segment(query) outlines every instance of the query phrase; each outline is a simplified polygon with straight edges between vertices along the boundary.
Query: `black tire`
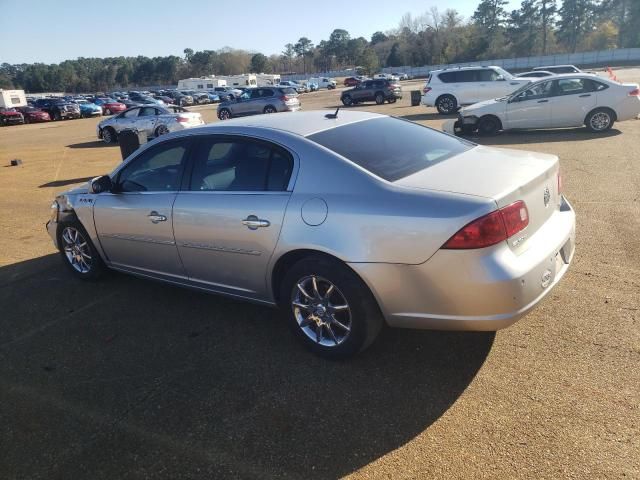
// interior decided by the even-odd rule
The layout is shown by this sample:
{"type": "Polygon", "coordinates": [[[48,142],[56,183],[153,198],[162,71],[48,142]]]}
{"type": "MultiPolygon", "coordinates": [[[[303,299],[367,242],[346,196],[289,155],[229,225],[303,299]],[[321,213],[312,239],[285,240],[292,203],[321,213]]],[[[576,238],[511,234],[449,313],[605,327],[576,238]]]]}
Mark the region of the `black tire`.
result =
{"type": "Polygon", "coordinates": [[[287,271],[281,284],[280,295],[280,304],[285,312],[290,327],[293,333],[305,347],[322,357],[333,359],[341,359],[350,357],[367,348],[377,337],[383,324],[383,318],[376,301],[366,284],[349,268],[340,261],[322,256],[309,256],[298,261],[287,271]],[[297,285],[314,277],[318,280],[318,289],[321,295],[325,293],[327,289],[322,290],[322,285],[334,284],[335,288],[325,301],[327,315],[351,328],[347,330],[332,322],[333,327],[317,326],[316,320],[308,320],[317,314],[315,310],[297,308],[292,303],[300,293],[297,285]],[[348,306],[347,310],[332,310],[331,304],[336,300],[336,294],[339,301],[345,300],[348,306]],[[306,316],[307,325],[302,327],[296,314],[296,309],[298,315],[306,316]],[[322,331],[320,343],[315,336],[318,328],[322,331]],[[336,343],[335,337],[331,336],[329,330],[333,330],[341,343],[336,343]],[[348,322],[345,317],[340,315],[348,315],[348,322]],[[326,341],[329,345],[321,344],[326,341]],[[308,316],[302,312],[309,312],[308,316]],[[313,339],[308,335],[314,335],[313,339]],[[305,332],[304,328],[310,329],[305,332]]]}
{"type": "Polygon", "coordinates": [[[496,117],[491,115],[487,115],[480,118],[477,128],[480,135],[487,136],[495,135],[502,128],[500,120],[496,117]]]}
{"type": "Polygon", "coordinates": [[[59,222],[57,229],[57,241],[62,261],[75,277],[85,280],[95,280],[104,275],[107,269],[102,259],[92,243],[88,234],[80,222],[76,220],[69,222],[59,222]],[[69,235],[74,236],[71,232],[77,232],[79,241],[87,246],[80,250],[70,250],[64,246],[69,246],[69,242],[65,238],[69,238],[69,235]],[[75,258],[82,257],[84,263],[80,264],[76,262],[76,267],[72,262],[69,255],[75,258]],[[88,267],[86,271],[84,269],[84,264],[88,267]],[[74,256],[74,252],[79,253],[74,256]]]}
{"type": "Polygon", "coordinates": [[[353,105],[353,100],[351,96],[349,95],[344,95],[341,100],[344,106],[349,106],[353,105]]]}
{"type": "Polygon", "coordinates": [[[59,111],[55,111],[54,114],[54,120],[56,121],[60,121],[61,119],[61,115],[59,111]]]}
{"type": "Polygon", "coordinates": [[[271,105],[267,105],[264,109],[263,112],[264,114],[268,114],[277,113],[277,109],[271,105]]]}
{"type": "Polygon", "coordinates": [[[109,109],[105,109],[104,114],[106,116],[111,115],[111,111],[109,109]]]}
{"type": "Polygon", "coordinates": [[[224,120],[231,119],[232,117],[231,111],[225,107],[218,112],[218,117],[220,120],[224,120]]]}
{"type": "Polygon", "coordinates": [[[615,121],[615,113],[611,110],[607,108],[597,108],[588,114],[585,120],[585,125],[590,132],[597,133],[601,133],[610,130],[615,121]]]}
{"type": "Polygon", "coordinates": [[[104,143],[108,144],[112,144],[116,142],[117,140],[117,135],[114,129],[110,127],[107,127],[102,130],[102,138],[104,143]]]}
{"type": "Polygon", "coordinates": [[[438,111],[441,115],[445,115],[452,114],[456,112],[458,108],[457,101],[452,95],[443,95],[436,100],[436,107],[438,111]]]}
{"type": "Polygon", "coordinates": [[[384,94],[381,92],[377,92],[375,95],[375,102],[377,105],[381,105],[384,103],[385,99],[384,94]]]}
{"type": "Polygon", "coordinates": [[[155,131],[155,136],[156,138],[163,135],[168,134],[169,132],[168,128],[164,125],[161,125],[157,127],[155,131]]]}

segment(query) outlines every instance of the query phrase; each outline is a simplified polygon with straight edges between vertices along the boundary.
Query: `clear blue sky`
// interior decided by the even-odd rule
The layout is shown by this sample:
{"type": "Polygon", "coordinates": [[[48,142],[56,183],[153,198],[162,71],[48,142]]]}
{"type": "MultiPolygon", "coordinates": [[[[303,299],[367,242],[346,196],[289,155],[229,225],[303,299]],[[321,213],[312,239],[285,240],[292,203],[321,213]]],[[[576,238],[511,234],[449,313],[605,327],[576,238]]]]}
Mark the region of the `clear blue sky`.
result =
{"type": "MultiPolygon", "coordinates": [[[[379,30],[383,31],[396,27],[404,13],[409,12],[416,17],[436,5],[442,12],[447,8],[455,8],[466,18],[472,15],[479,0],[452,0],[443,3],[436,0],[368,0],[364,9],[358,0],[311,0],[293,1],[281,0],[207,1],[197,2],[165,0],[0,0],[3,22],[0,32],[0,63],[54,63],[79,57],[183,55],[185,47],[195,50],[218,49],[226,46],[269,54],[280,53],[286,43],[294,43],[302,36],[308,37],[316,44],[323,39],[327,39],[334,28],[344,28],[354,37],[363,36],[369,40],[372,33],[379,30]]],[[[520,0],[511,0],[508,9],[518,8],[520,0]]]]}

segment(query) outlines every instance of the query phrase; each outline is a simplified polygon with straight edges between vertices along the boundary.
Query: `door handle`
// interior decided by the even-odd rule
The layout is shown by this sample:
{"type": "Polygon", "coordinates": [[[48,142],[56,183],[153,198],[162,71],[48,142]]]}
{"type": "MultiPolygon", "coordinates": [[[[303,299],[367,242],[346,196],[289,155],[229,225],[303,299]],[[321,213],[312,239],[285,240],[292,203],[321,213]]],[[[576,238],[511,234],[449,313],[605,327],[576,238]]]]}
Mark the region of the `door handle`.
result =
{"type": "Polygon", "coordinates": [[[243,225],[247,226],[251,230],[255,230],[261,227],[269,227],[271,223],[267,220],[260,219],[254,215],[249,215],[246,219],[242,220],[243,225]]]}
{"type": "Polygon", "coordinates": [[[148,217],[151,221],[152,223],[156,224],[160,222],[163,222],[167,220],[167,217],[163,215],[158,214],[158,213],[159,212],[153,211],[149,213],[148,217]]]}
{"type": "Polygon", "coordinates": [[[548,103],[548,100],[540,100],[536,103],[548,103]]]}
{"type": "Polygon", "coordinates": [[[580,98],[589,97],[592,95],[590,94],[582,94],[584,95],[579,95],[580,98]]]}

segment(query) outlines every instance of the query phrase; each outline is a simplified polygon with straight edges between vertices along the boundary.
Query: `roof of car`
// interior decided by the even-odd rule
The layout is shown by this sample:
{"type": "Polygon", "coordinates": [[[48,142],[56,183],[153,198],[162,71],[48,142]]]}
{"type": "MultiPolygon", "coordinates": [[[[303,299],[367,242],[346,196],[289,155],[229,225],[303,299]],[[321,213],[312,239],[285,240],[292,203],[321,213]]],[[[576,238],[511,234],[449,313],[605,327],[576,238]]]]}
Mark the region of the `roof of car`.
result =
{"type": "Polygon", "coordinates": [[[541,70],[549,68],[569,67],[576,68],[578,68],[573,65],[565,64],[567,65],[550,65],[546,66],[534,67],[533,70],[541,70]]]}
{"type": "Polygon", "coordinates": [[[449,71],[466,70],[486,69],[491,68],[502,68],[494,65],[476,65],[474,66],[454,66],[441,69],[435,70],[430,71],[431,74],[436,73],[440,73],[449,71]]]}
{"type": "Polygon", "coordinates": [[[217,128],[223,126],[233,126],[256,127],[280,130],[303,136],[308,136],[315,133],[356,122],[377,118],[385,117],[385,115],[360,111],[346,111],[341,109],[338,113],[337,118],[326,118],[336,112],[332,110],[318,110],[314,111],[286,112],[268,115],[258,115],[233,119],[198,128],[209,129],[214,133],[217,128]]]}

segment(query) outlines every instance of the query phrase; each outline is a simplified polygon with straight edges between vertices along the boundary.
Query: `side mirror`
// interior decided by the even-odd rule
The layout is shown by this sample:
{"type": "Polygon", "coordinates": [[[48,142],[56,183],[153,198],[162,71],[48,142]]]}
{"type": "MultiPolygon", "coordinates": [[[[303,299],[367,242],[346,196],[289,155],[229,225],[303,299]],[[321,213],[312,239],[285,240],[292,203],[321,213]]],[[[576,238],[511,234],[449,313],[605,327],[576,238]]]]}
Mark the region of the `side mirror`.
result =
{"type": "Polygon", "coordinates": [[[90,186],[90,193],[97,194],[105,192],[109,192],[113,190],[114,185],[109,175],[104,175],[95,178],[91,181],[90,186]]]}

